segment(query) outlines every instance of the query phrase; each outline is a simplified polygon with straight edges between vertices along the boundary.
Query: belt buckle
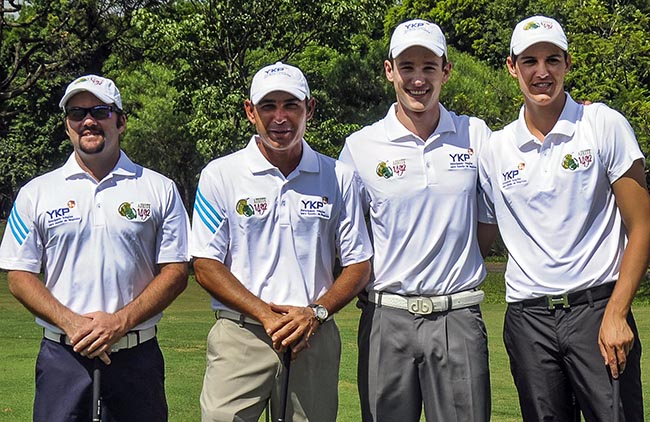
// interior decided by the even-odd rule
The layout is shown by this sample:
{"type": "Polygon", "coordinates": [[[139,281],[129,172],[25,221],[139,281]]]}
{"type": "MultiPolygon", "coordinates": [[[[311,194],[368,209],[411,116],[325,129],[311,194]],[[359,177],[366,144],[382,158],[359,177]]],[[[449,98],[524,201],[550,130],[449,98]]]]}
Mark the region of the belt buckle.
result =
{"type": "Polygon", "coordinates": [[[566,293],[560,296],[546,296],[547,299],[548,309],[551,310],[557,309],[558,306],[564,309],[570,308],[570,304],[569,302],[568,295],[566,293]]]}
{"type": "Polygon", "coordinates": [[[433,302],[430,298],[426,297],[408,297],[407,300],[407,308],[409,312],[416,314],[425,315],[430,314],[434,312],[434,306],[433,302]]]}

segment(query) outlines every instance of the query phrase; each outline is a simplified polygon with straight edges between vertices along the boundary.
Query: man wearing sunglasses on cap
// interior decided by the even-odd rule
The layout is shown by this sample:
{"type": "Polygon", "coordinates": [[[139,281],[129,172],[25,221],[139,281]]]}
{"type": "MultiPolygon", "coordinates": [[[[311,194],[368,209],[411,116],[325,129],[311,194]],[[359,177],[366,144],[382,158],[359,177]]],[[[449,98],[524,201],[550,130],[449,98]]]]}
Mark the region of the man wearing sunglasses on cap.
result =
{"type": "Polygon", "coordinates": [[[187,243],[189,221],[176,187],[170,179],[133,163],[120,149],[120,138],[127,125],[120,94],[112,80],[88,74],[77,79],[68,86],[59,104],[65,113],[64,124],[74,151],[62,167],[34,179],[21,189],[11,212],[0,250],[0,267],[9,271],[8,278],[11,292],[36,318],[44,333],[36,366],[34,421],[91,420],[92,374],[96,367],[101,368],[102,421],[167,421],[167,412],[164,385],[164,362],[156,337],[156,326],[162,311],[186,288],[188,252],[187,243]]]}

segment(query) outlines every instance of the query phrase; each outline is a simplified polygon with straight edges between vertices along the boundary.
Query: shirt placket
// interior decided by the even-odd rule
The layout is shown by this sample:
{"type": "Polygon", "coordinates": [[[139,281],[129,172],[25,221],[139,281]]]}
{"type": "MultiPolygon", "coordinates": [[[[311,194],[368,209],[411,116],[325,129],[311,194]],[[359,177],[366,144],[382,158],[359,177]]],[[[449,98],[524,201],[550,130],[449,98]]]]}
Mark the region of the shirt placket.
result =
{"type": "Polygon", "coordinates": [[[106,222],[104,206],[104,200],[106,195],[104,191],[103,185],[104,184],[100,183],[94,186],[93,205],[93,222],[95,227],[101,227],[106,225],[106,222]]]}
{"type": "Polygon", "coordinates": [[[278,200],[279,204],[278,219],[280,226],[290,226],[291,223],[290,218],[290,211],[291,209],[288,192],[288,182],[289,181],[285,180],[280,190],[278,200]]]}
{"type": "Polygon", "coordinates": [[[433,145],[435,141],[440,137],[437,134],[430,137],[424,145],[418,145],[418,147],[422,156],[423,167],[427,180],[427,185],[437,185],[439,181],[437,175],[438,177],[438,172],[436,170],[435,156],[437,148],[433,145]]]}
{"type": "Polygon", "coordinates": [[[539,164],[542,171],[543,175],[539,181],[540,184],[544,190],[552,188],[554,182],[553,179],[553,172],[552,163],[554,162],[553,155],[553,147],[554,143],[547,137],[546,137],[540,148],[539,157],[540,162],[539,164]]]}

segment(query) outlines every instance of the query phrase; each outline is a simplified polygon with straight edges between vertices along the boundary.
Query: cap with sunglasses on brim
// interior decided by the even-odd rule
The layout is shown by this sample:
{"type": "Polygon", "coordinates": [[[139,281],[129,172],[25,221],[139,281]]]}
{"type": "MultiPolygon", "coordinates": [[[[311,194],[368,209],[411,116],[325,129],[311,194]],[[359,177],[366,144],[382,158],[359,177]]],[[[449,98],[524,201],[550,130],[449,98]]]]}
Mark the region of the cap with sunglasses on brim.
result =
{"type": "Polygon", "coordinates": [[[512,34],[510,46],[510,56],[517,56],[531,46],[538,43],[545,42],[553,44],[560,48],[564,51],[568,51],[568,40],[560,24],[554,19],[544,16],[534,16],[525,19],[517,24],[512,34]]]}
{"type": "Polygon", "coordinates": [[[254,75],[250,89],[250,99],[253,104],[257,104],[261,100],[267,95],[274,91],[280,91],[288,93],[292,95],[301,101],[306,98],[310,98],[310,90],[306,79],[302,72],[296,67],[279,62],[261,69],[254,75]]]}
{"type": "Polygon", "coordinates": [[[95,75],[87,75],[78,78],[69,84],[66,89],[65,93],[60,102],[59,105],[64,110],[67,103],[72,96],[84,91],[89,92],[106,104],[114,104],[120,110],[122,110],[122,102],[120,93],[114,82],[110,79],[95,75]]]}
{"type": "Polygon", "coordinates": [[[421,46],[431,51],[436,55],[440,57],[447,57],[447,46],[445,37],[439,26],[433,23],[420,19],[416,19],[404,22],[397,26],[391,37],[389,52],[389,56],[394,59],[407,49],[414,46],[421,46]]]}

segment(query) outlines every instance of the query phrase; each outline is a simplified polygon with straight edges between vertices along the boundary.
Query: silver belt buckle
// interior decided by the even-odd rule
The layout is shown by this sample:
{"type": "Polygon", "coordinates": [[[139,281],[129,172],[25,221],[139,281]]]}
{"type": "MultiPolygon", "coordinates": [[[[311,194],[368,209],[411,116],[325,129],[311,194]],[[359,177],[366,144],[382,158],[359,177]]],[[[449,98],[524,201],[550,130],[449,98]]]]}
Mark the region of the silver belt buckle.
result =
{"type": "Polygon", "coordinates": [[[434,311],[434,307],[433,303],[431,299],[427,297],[416,297],[410,298],[410,296],[407,300],[407,308],[409,312],[416,314],[425,315],[430,314],[434,311]]]}

